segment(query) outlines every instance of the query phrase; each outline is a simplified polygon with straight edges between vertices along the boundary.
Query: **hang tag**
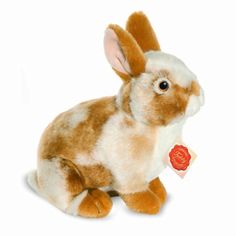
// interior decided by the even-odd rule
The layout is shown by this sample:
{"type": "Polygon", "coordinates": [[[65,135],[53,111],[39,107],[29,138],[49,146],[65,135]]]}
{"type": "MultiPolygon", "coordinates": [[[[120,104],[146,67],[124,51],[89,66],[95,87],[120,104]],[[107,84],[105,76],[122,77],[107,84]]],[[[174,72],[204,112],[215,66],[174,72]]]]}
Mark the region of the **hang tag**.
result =
{"type": "Polygon", "coordinates": [[[191,150],[181,143],[177,143],[170,149],[168,154],[164,161],[172,170],[182,178],[185,176],[193,162],[196,158],[196,154],[191,150]]]}

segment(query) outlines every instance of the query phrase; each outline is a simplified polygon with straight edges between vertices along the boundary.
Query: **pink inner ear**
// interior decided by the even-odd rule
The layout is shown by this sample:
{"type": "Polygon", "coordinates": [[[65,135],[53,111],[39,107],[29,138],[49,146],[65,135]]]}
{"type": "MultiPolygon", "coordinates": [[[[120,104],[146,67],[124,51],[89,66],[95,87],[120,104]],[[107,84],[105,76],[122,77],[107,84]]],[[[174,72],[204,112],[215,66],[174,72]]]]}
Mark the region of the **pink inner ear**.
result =
{"type": "Polygon", "coordinates": [[[117,36],[113,30],[108,28],[105,33],[104,42],[104,46],[105,54],[107,58],[108,61],[114,69],[122,73],[126,74],[130,74],[130,68],[128,63],[119,44],[119,41],[117,36]]]}

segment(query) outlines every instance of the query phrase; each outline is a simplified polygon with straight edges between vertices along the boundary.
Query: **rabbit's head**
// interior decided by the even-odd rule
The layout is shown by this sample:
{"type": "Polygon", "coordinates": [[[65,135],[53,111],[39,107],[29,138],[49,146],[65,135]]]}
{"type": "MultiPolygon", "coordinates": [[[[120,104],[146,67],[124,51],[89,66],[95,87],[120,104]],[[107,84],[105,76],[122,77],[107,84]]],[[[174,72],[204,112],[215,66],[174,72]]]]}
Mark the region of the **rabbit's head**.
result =
{"type": "Polygon", "coordinates": [[[124,110],[132,115],[137,120],[152,125],[166,125],[183,119],[196,113],[203,103],[203,92],[198,82],[196,77],[187,67],[183,62],[174,56],[160,51],[160,47],[155,34],[146,16],[142,12],[132,13],[127,22],[126,31],[117,25],[109,25],[105,33],[104,43],[105,53],[107,58],[115,72],[121,77],[124,82],[117,97],[117,104],[124,110]]]}

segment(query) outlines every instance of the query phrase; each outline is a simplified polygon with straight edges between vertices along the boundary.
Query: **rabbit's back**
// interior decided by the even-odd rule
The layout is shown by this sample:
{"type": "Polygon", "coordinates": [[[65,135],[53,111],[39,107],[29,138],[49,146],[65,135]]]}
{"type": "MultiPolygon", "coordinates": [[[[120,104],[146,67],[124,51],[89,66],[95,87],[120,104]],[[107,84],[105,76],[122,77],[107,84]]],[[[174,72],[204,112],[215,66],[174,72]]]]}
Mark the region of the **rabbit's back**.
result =
{"type": "Polygon", "coordinates": [[[38,155],[39,159],[49,159],[55,157],[60,157],[71,160],[75,160],[77,153],[82,153],[86,156],[89,156],[92,152],[97,141],[101,133],[104,124],[117,110],[115,102],[115,97],[106,97],[82,103],[63,113],[56,117],[54,121],[47,127],[42,136],[39,146],[38,155]]]}

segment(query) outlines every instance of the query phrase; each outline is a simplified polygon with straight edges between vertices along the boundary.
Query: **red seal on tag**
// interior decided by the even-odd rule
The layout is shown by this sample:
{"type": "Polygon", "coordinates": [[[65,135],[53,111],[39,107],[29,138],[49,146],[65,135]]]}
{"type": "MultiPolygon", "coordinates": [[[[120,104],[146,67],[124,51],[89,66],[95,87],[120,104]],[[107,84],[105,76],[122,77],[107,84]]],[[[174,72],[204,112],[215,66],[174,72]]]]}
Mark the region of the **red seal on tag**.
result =
{"type": "Polygon", "coordinates": [[[169,154],[171,164],[173,167],[175,169],[179,171],[185,171],[188,167],[190,163],[191,157],[191,156],[187,148],[188,147],[186,147],[182,145],[175,145],[172,149],[169,154]]]}

